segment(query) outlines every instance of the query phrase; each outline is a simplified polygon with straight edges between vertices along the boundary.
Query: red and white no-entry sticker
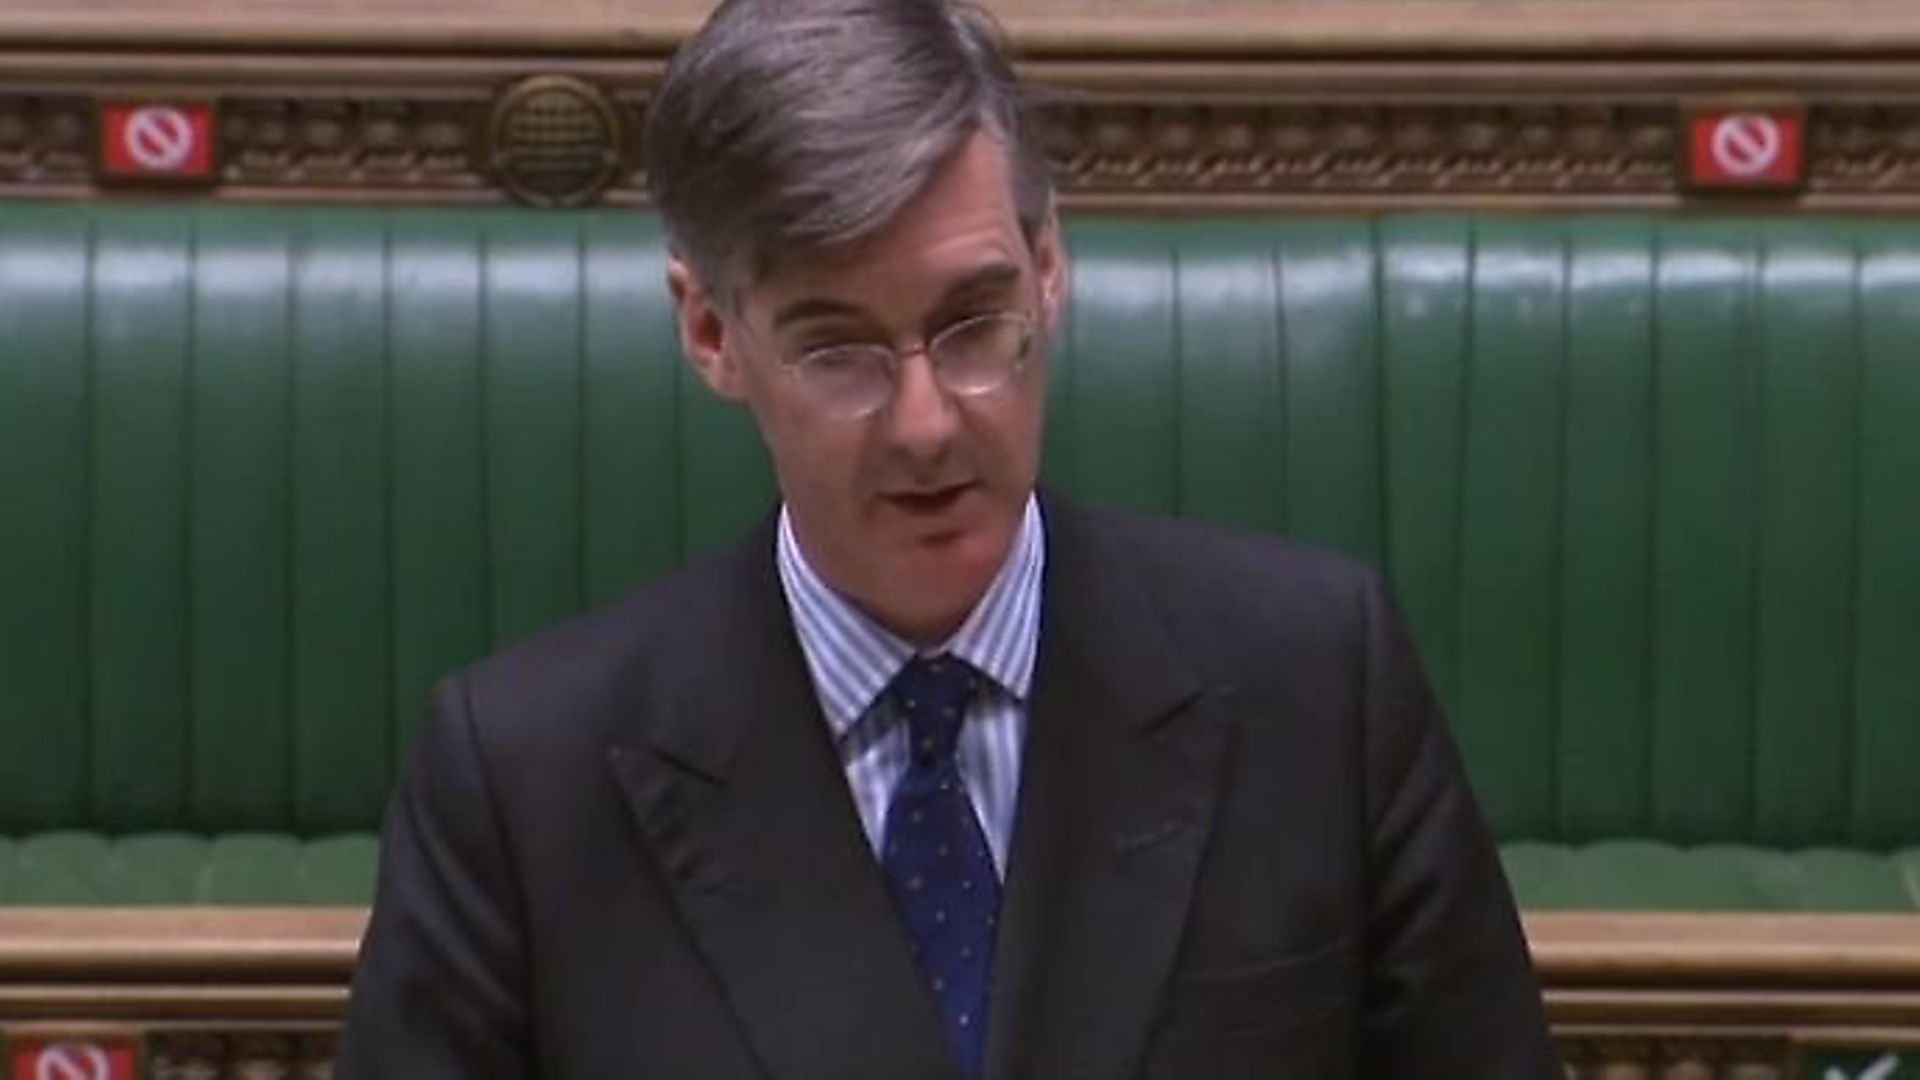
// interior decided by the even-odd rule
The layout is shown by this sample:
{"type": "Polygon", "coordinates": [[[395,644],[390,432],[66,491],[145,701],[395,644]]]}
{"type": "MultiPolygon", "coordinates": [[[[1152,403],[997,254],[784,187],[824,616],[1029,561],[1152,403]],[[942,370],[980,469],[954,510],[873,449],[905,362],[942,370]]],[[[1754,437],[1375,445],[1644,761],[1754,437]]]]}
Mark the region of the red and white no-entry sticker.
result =
{"type": "Polygon", "coordinates": [[[137,1057],[132,1039],[113,1038],[96,1041],[34,1041],[16,1044],[12,1051],[12,1080],[134,1080],[137,1057]]]}
{"type": "Polygon", "coordinates": [[[213,125],[211,108],[204,103],[175,102],[171,103],[114,104],[103,106],[101,113],[101,162],[103,172],[110,177],[191,180],[211,178],[214,168],[213,125]]]}
{"type": "Polygon", "coordinates": [[[1740,113],[1723,117],[1715,124],[1710,139],[1711,151],[1718,166],[1730,174],[1747,177],[1763,174],[1779,161],[1783,147],[1781,124],[1770,116],[1758,113],[1740,113]]]}
{"type": "Polygon", "coordinates": [[[1690,180],[1698,187],[1789,187],[1799,184],[1804,177],[1803,116],[1797,108],[1772,109],[1716,109],[1696,111],[1692,119],[1692,155],[1690,180]]]}
{"type": "Polygon", "coordinates": [[[152,106],[137,110],[129,116],[123,136],[129,156],[142,167],[158,171],[175,171],[187,162],[195,147],[195,131],[192,122],[182,110],[169,106],[152,106]]]}
{"type": "Polygon", "coordinates": [[[36,1080],[111,1080],[111,1064],[106,1052],[99,1047],[88,1044],[60,1044],[44,1048],[40,1051],[36,1063],[36,1080]]]}

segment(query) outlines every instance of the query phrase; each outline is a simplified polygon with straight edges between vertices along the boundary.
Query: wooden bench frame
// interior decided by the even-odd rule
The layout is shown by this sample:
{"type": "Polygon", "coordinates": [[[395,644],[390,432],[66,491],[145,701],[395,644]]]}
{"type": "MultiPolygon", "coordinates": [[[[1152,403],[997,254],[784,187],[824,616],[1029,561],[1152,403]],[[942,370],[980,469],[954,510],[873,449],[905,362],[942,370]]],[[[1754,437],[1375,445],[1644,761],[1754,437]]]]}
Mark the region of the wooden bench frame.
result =
{"type": "MultiPolygon", "coordinates": [[[[1920,915],[1838,915],[1534,913],[1525,920],[1557,1033],[1578,1076],[1764,1079],[1800,1076],[1803,1056],[1812,1047],[1920,1047],[1920,915]]],[[[189,1070],[196,1065],[229,1070],[205,1075],[245,1075],[240,1065],[266,1061],[294,1076],[319,1075],[330,1055],[365,914],[363,909],[122,908],[114,909],[0,909],[0,1023],[12,1038],[140,1038],[148,1055],[189,1070]]]]}

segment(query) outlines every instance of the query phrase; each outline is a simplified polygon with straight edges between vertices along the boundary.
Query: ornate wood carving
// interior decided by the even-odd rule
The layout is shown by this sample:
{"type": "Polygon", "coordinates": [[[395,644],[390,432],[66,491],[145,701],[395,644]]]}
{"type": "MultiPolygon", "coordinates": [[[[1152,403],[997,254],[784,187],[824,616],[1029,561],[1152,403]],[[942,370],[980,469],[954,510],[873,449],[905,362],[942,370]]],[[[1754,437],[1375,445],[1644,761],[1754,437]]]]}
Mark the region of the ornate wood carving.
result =
{"type": "MultiPolygon", "coordinates": [[[[1798,1077],[1793,1045],[1783,1038],[1613,1034],[1564,1037],[1559,1041],[1569,1080],[1787,1080],[1798,1077]]],[[[150,1075],[157,1080],[331,1080],[337,1032],[280,1027],[231,1032],[212,1030],[165,1030],[150,1036],[148,1055],[150,1075]]]]}
{"type": "MultiPolygon", "coordinates": [[[[1679,102],[1605,101],[1366,103],[1317,104],[1307,100],[1260,103],[1102,100],[1051,104],[1041,110],[1041,129],[1068,204],[1086,207],[1407,206],[1531,199],[1581,206],[1660,206],[1683,198],[1675,158],[1683,137],[1679,102]]],[[[400,97],[291,97],[237,93],[220,99],[221,198],[497,202],[515,199],[537,205],[645,202],[644,173],[631,143],[646,101],[639,93],[595,95],[558,123],[581,125],[565,144],[490,99],[417,100],[400,97]]],[[[1868,207],[1920,205],[1920,100],[1910,105],[1815,105],[1810,112],[1810,202],[1868,207]]],[[[0,193],[93,195],[91,100],[85,95],[0,95],[0,193]]]]}
{"type": "MultiPolygon", "coordinates": [[[[1527,917],[1527,929],[1572,1080],[1799,1080],[1813,1052],[1834,1048],[1920,1051],[1920,916],[1538,913],[1527,917]]],[[[155,1080],[320,1080],[330,1075],[337,1026],[365,912],[357,909],[0,909],[0,1043],[51,1034],[83,1040],[89,1032],[136,1034],[155,1080]]]]}
{"type": "Polygon", "coordinates": [[[92,103],[86,95],[67,93],[37,94],[17,93],[0,96],[0,193],[9,185],[31,186],[52,184],[63,185],[85,183],[89,176],[92,153],[92,103]]]}
{"type": "Polygon", "coordinates": [[[1066,193],[1120,200],[1129,195],[1349,195],[1379,197],[1457,194],[1532,194],[1611,197],[1672,195],[1677,188],[1675,169],[1677,109],[1671,104],[1595,101],[1374,103],[1317,104],[1305,99],[1275,103],[1199,103],[1168,106],[1147,101],[1054,106],[1043,113],[1045,139],[1066,193]]]}
{"type": "Polygon", "coordinates": [[[1562,1056],[1571,1077],[1581,1080],[1744,1080],[1787,1080],[1791,1075],[1792,1045],[1787,1039],[1758,1037],[1721,1039],[1679,1036],[1654,1037],[1627,1035],[1574,1037],[1561,1039],[1562,1056]]]}
{"type": "Polygon", "coordinates": [[[332,187],[348,189],[428,190],[474,188],[485,182],[474,168],[474,154],[481,138],[476,121],[483,102],[423,101],[395,97],[298,99],[260,95],[237,95],[222,100],[219,133],[226,183],[248,187],[332,187]]]}
{"type": "Polygon", "coordinates": [[[331,1080],[337,1034],[331,1030],[306,1030],[281,1028],[227,1033],[203,1031],[162,1032],[153,1036],[150,1053],[151,1075],[157,1080],[331,1080]]]}
{"type": "MultiPolygon", "coordinates": [[[[1554,2],[1484,5],[1462,0],[1274,0],[1247,2],[1006,0],[996,5],[1022,50],[1027,74],[1043,91],[1039,119],[1069,206],[1123,209],[1387,209],[1436,206],[1665,207],[1700,198],[1683,183],[1688,110],[1704,102],[1764,100],[1806,108],[1807,177],[1801,191],[1746,202],[1763,208],[1920,209],[1920,13],[1900,0],[1857,0],[1845,21],[1800,0],[1678,0],[1634,6],[1607,20],[1554,2]]],[[[96,182],[99,107],[107,101],[192,99],[216,109],[218,172],[199,195],[217,199],[629,205],[645,201],[635,136],[666,56],[704,13],[704,2],[474,0],[454,26],[425,5],[378,12],[353,0],[271,4],[242,18],[208,0],[160,0],[173,16],[130,18],[126,0],[30,1],[0,29],[0,195],[98,198],[151,192],[96,182]]]]}

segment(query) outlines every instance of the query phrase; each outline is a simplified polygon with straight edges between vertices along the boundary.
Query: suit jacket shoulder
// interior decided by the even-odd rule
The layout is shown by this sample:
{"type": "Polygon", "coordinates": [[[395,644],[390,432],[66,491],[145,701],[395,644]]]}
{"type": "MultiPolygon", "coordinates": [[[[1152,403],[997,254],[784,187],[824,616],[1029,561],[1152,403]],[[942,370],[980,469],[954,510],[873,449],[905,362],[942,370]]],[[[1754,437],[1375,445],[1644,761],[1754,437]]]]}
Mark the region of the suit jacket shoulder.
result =
{"type": "Polygon", "coordinates": [[[745,539],[639,587],[606,607],[573,616],[512,644],[450,675],[445,682],[458,685],[473,708],[473,720],[482,743],[507,752],[535,751],[542,745],[564,741],[597,753],[610,741],[624,741],[629,727],[700,691],[690,680],[726,678],[726,662],[717,647],[737,638],[744,622],[764,630],[767,616],[784,617],[776,589],[771,524],[764,524],[745,539]]]}
{"type": "Polygon", "coordinates": [[[1349,668],[1361,662],[1368,626],[1368,608],[1385,590],[1375,570],[1351,557],[1270,534],[1218,524],[1063,504],[1056,507],[1056,517],[1067,523],[1069,537],[1083,537],[1107,573],[1131,579],[1145,594],[1183,655],[1209,682],[1235,682],[1250,669],[1271,669],[1282,658],[1288,668],[1336,663],[1349,668]]]}

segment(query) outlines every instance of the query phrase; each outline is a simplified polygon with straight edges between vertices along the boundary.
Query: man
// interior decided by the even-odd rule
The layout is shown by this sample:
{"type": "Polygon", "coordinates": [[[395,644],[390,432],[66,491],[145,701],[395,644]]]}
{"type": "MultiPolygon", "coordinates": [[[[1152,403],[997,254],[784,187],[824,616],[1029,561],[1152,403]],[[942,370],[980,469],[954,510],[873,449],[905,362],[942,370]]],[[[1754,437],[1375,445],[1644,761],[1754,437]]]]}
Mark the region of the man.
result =
{"type": "Polygon", "coordinates": [[[1374,579],[1344,561],[1257,537],[1082,508],[1036,491],[1047,339],[1060,319],[1068,272],[1044,167],[1021,116],[1013,78],[983,15],[939,0],[728,0],[670,66],[646,133],[650,181],[674,245],[669,277],[689,362],[716,393],[749,407],[771,452],[782,510],[739,547],[444,682],[386,825],[379,892],[360,961],[339,1067],[346,1078],[726,1078],[1544,1078],[1559,1075],[1506,883],[1405,633],[1374,579]]]}

